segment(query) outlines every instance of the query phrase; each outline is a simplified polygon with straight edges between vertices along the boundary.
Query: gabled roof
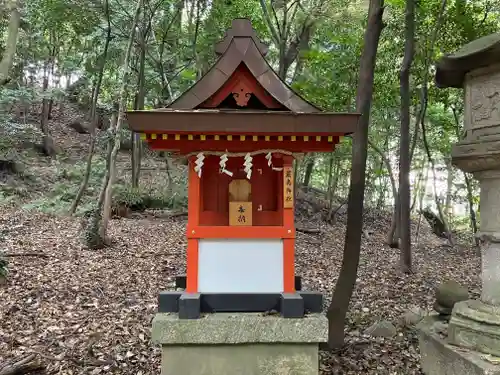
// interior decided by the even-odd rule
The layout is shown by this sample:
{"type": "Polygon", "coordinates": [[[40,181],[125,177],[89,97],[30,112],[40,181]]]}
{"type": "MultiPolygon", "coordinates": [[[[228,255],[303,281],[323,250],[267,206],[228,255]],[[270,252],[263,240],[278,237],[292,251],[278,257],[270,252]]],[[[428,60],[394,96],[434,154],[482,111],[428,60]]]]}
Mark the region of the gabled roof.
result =
{"type": "Polygon", "coordinates": [[[245,64],[251,73],[264,89],[276,100],[291,112],[302,112],[309,113],[322,111],[304,99],[292,90],[286,83],[281,80],[268,63],[264,57],[267,52],[267,46],[260,41],[249,19],[239,18],[232,21],[232,28],[227,31],[223,40],[216,45],[216,52],[220,57],[213,67],[199,80],[168,107],[174,109],[195,109],[201,105],[221,88],[241,64],[245,64]]]}

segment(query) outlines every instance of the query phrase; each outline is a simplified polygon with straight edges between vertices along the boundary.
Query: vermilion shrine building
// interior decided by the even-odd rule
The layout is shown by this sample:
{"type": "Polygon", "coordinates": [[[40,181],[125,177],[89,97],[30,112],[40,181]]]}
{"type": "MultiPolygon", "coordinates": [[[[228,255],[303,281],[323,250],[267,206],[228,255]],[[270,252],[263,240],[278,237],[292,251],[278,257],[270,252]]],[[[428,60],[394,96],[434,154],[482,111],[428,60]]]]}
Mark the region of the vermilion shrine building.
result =
{"type": "Polygon", "coordinates": [[[179,312],[179,318],[196,318],[203,312],[227,311],[238,312],[278,310],[285,317],[302,317],[305,311],[321,311],[322,298],[319,293],[303,292],[296,280],[294,268],[295,259],[294,194],[293,162],[295,153],[316,152],[332,152],[341,137],[356,130],[359,113],[325,113],[298,95],[279,78],[264,58],[269,49],[257,37],[249,21],[245,19],[236,19],[222,41],[216,45],[215,50],[219,58],[209,72],[167,108],[152,110],[127,112],[129,127],[140,134],[152,149],[172,151],[189,157],[187,247],[187,272],[185,292],[161,292],[159,300],[159,312],[179,312]]]}

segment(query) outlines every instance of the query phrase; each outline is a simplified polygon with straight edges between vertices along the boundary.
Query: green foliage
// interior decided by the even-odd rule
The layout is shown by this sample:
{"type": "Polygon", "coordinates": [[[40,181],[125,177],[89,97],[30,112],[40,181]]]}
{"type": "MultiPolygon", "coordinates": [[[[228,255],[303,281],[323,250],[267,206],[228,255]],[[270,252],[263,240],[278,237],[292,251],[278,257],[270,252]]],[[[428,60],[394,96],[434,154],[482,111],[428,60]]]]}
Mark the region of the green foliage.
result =
{"type": "Polygon", "coordinates": [[[15,112],[22,112],[24,108],[30,108],[30,105],[37,99],[37,94],[34,90],[24,87],[14,89],[6,87],[0,87],[0,156],[5,155],[6,152],[11,152],[13,147],[23,142],[34,142],[40,138],[41,133],[37,126],[26,121],[26,119],[19,115],[15,116],[15,112]]]}
{"type": "MultiPolygon", "coordinates": [[[[58,170],[57,179],[51,191],[46,194],[43,198],[37,199],[23,206],[24,209],[31,210],[37,210],[52,214],[60,214],[68,211],[79,190],[80,184],[84,176],[86,165],[83,163],[72,166],[67,166],[58,170]]],[[[101,183],[105,173],[105,161],[101,158],[96,157],[94,159],[87,189],[82,200],[82,204],[78,208],[77,214],[81,214],[92,208],[96,197],[100,190],[101,183]]]]}
{"type": "Polygon", "coordinates": [[[176,209],[184,207],[187,207],[187,196],[185,191],[182,191],[180,187],[175,191],[166,190],[162,191],[155,187],[151,188],[139,187],[141,188],[134,188],[129,185],[117,185],[113,195],[113,208],[116,212],[122,206],[134,211],[142,211],[146,209],[176,209]]]}

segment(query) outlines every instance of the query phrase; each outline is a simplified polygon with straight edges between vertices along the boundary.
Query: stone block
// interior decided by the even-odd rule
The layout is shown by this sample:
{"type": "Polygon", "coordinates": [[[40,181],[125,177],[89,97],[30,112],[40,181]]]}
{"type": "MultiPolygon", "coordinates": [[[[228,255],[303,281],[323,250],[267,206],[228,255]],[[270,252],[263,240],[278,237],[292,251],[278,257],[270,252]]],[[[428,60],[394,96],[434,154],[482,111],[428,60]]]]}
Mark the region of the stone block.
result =
{"type": "Polygon", "coordinates": [[[296,319],[285,319],[277,315],[265,315],[258,313],[222,313],[208,314],[198,319],[182,319],[176,314],[157,313],[153,320],[152,337],[153,342],[165,345],[210,344],[241,344],[264,343],[313,343],[326,342],[328,334],[328,322],[326,316],[319,314],[312,314],[296,319]]]}
{"type": "Polygon", "coordinates": [[[280,310],[281,314],[284,318],[300,318],[304,316],[304,301],[301,295],[297,293],[281,293],[281,306],[280,310]]]}
{"type": "Polygon", "coordinates": [[[448,330],[449,342],[455,345],[500,357],[500,307],[485,304],[478,300],[470,300],[457,303],[454,307],[448,330]]]}
{"type": "Polygon", "coordinates": [[[318,375],[319,368],[318,350],[317,345],[307,344],[247,344],[243,345],[207,345],[185,346],[162,346],[162,360],[161,375],[268,375],[318,375]]]}
{"type": "Polygon", "coordinates": [[[327,341],[328,325],[326,317],[319,314],[311,314],[299,319],[290,318],[286,319],[276,315],[265,315],[258,313],[225,313],[207,314],[198,319],[181,319],[175,314],[159,314],[153,319],[152,341],[162,345],[162,375],[282,375],[318,375],[318,344],[327,341]]]}
{"type": "Polygon", "coordinates": [[[429,316],[422,321],[418,326],[419,334],[419,342],[421,357],[421,364],[424,374],[429,375],[500,375],[500,366],[488,361],[489,356],[470,350],[450,345],[440,333],[442,323],[437,316],[429,316]]]}
{"type": "Polygon", "coordinates": [[[201,297],[199,293],[184,293],[180,296],[179,301],[178,309],[180,319],[198,319],[200,315],[201,301],[201,297]]]}
{"type": "Polygon", "coordinates": [[[161,291],[158,296],[158,312],[162,313],[165,312],[178,312],[178,305],[179,299],[182,293],[183,292],[171,291],[161,291]]]}

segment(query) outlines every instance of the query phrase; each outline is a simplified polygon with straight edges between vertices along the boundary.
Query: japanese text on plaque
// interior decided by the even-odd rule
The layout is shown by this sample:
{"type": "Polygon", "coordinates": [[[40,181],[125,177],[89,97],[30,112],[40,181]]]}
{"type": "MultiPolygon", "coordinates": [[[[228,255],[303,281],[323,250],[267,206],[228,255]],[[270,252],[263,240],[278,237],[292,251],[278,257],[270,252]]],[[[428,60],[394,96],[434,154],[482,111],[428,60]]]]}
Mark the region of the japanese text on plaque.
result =
{"type": "Polygon", "coordinates": [[[284,175],[284,208],[291,208],[293,207],[294,195],[293,176],[293,172],[292,167],[284,167],[283,171],[284,175]]]}

